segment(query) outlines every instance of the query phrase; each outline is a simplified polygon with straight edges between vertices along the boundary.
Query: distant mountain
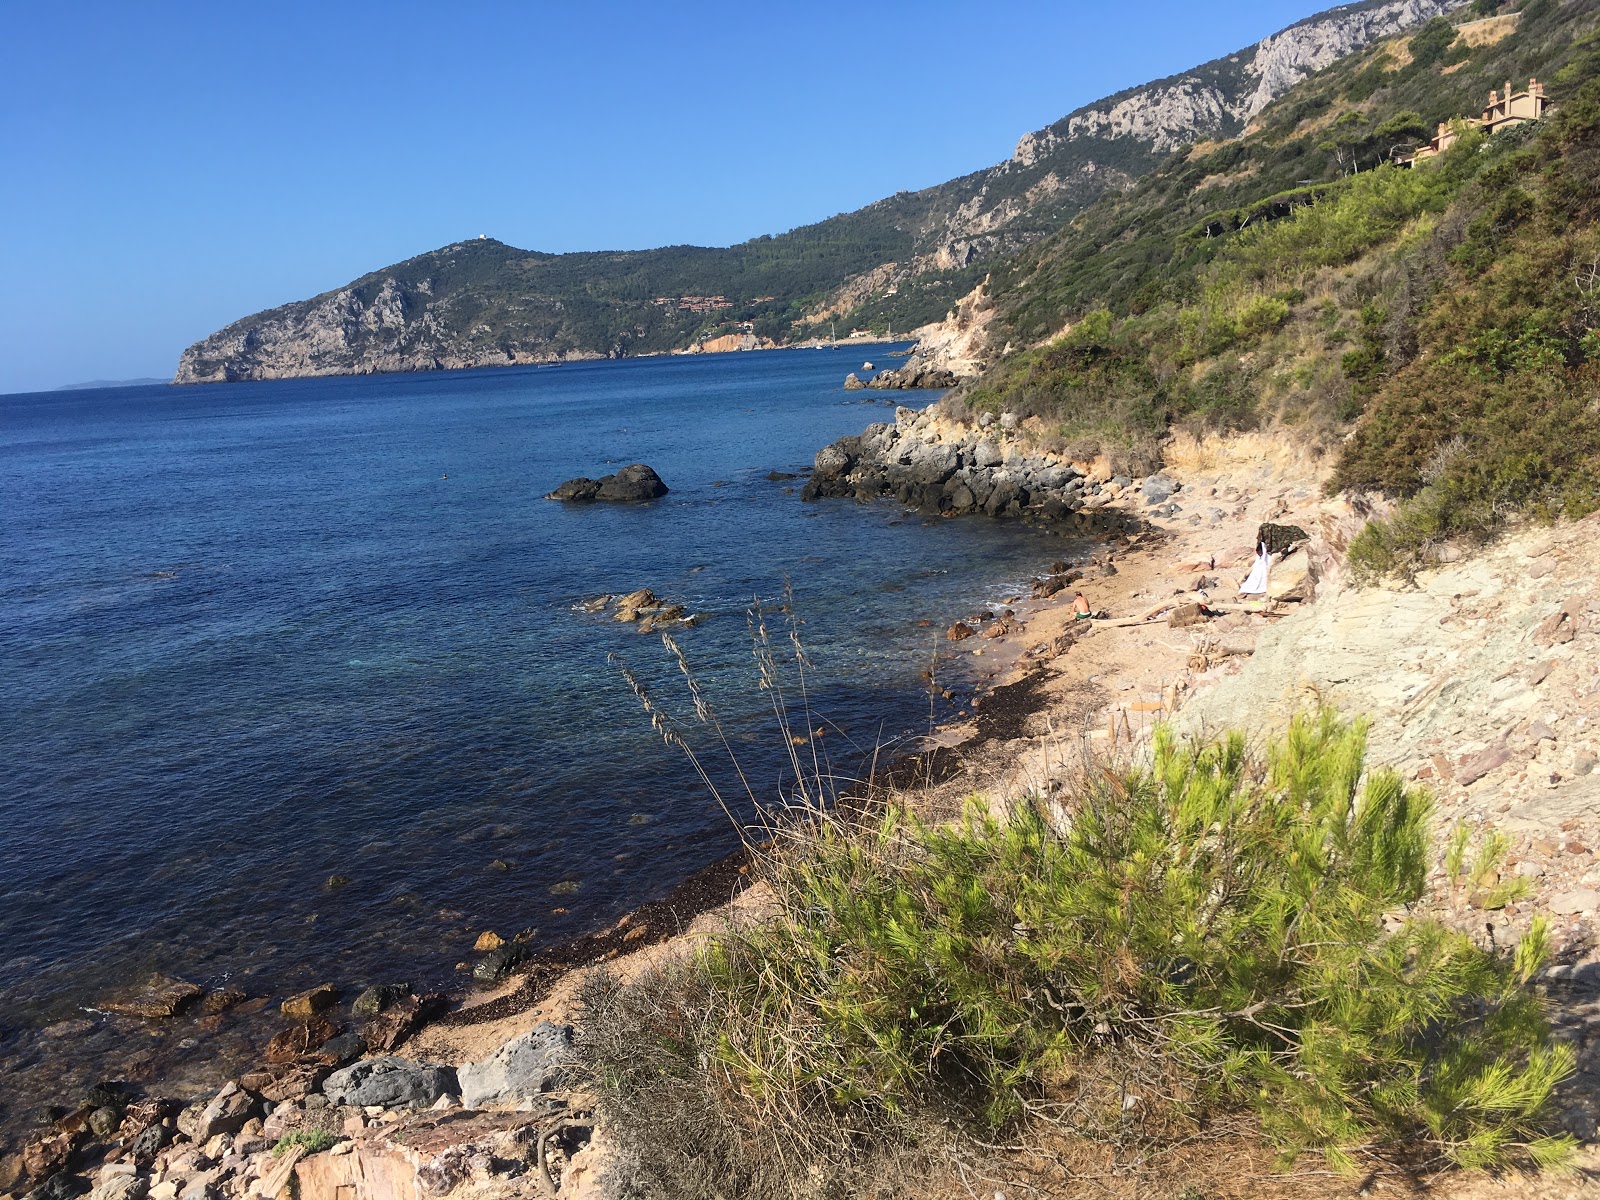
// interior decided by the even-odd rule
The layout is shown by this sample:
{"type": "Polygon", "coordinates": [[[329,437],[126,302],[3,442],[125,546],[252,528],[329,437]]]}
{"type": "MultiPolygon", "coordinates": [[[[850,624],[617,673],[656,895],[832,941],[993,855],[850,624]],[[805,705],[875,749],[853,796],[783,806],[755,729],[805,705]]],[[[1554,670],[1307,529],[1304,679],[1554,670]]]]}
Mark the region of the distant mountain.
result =
{"type": "Polygon", "coordinates": [[[84,390],[123,387],[161,385],[166,385],[171,382],[168,378],[146,377],[118,380],[97,380],[61,385],[51,390],[59,391],[84,390]]]}
{"type": "Polygon", "coordinates": [[[1234,137],[1275,97],[1342,57],[1448,11],[1461,0],[1367,0],[1310,17],[1230,56],[1082,107],[1049,127],[1024,136],[1007,162],[919,192],[902,192],[855,212],[726,248],[680,246],[640,252],[594,252],[556,255],[521,250],[491,239],[457,243],[366,275],[344,287],[239,320],[184,351],[175,380],[180,383],[471,367],[682,350],[745,325],[760,338],[797,341],[832,321],[903,330],[940,316],[997,261],[1054,232],[1105,192],[1123,189],[1191,142],[1234,137]]]}

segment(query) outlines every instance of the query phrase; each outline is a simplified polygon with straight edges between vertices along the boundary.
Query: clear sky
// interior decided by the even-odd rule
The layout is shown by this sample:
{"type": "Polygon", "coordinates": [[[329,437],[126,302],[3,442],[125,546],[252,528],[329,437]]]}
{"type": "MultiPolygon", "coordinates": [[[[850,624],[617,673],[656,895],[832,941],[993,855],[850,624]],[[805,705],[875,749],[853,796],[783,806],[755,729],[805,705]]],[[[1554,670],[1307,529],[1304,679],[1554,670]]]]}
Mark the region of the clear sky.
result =
{"type": "Polygon", "coordinates": [[[898,190],[925,187],[1005,159],[1019,136],[1105,94],[1238,49],[1324,6],[1312,0],[1187,0],[790,3],[594,2],[307,2],[0,0],[0,393],[95,379],[171,375],[182,347],[245,314],[332,288],[375,268],[480,232],[535,250],[628,249],[678,243],[727,244],[849,211],[898,190]]]}

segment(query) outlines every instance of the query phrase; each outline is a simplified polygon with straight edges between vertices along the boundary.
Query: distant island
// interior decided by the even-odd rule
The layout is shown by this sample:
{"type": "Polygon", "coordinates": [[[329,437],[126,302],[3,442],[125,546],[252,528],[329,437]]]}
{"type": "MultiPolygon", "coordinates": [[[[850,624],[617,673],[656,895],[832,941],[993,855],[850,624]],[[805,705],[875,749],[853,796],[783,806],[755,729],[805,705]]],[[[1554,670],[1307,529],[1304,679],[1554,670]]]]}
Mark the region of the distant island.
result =
{"type": "Polygon", "coordinates": [[[171,381],[165,378],[155,377],[139,377],[135,378],[114,380],[96,380],[59,385],[52,391],[66,391],[139,386],[168,385],[171,381]]]}

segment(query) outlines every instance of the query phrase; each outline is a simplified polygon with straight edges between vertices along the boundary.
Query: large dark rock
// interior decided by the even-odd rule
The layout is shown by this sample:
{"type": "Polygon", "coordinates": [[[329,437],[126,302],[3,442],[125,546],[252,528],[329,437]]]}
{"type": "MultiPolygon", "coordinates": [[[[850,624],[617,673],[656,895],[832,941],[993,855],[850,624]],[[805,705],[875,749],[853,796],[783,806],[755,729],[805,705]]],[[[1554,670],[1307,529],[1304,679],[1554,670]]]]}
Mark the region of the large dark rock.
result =
{"type": "Polygon", "coordinates": [[[532,951],[523,943],[511,943],[489,952],[473,968],[473,978],[483,982],[494,982],[506,977],[518,966],[530,957],[532,951]]]}
{"type": "Polygon", "coordinates": [[[91,1190],[91,1185],[80,1176],[61,1174],[53,1177],[23,1195],[22,1200],[65,1200],[84,1195],[91,1190]]]}
{"type": "Polygon", "coordinates": [[[415,1108],[428,1107],[444,1095],[455,1095],[459,1091],[454,1070],[448,1067],[422,1063],[393,1056],[386,1056],[358,1062],[331,1074],[323,1084],[323,1092],[333,1104],[362,1106],[379,1105],[388,1108],[407,1106],[415,1108]]]}
{"type": "Polygon", "coordinates": [[[352,1013],[357,1016],[367,1017],[376,1015],[395,1002],[409,995],[411,990],[409,983],[370,985],[358,995],[352,1006],[352,1013]]]}
{"type": "Polygon", "coordinates": [[[670,490],[654,470],[646,464],[632,464],[597,480],[581,477],[567,481],[546,495],[545,499],[585,502],[589,501],[638,502],[652,500],[666,494],[670,490]]]}
{"type": "Polygon", "coordinates": [[[646,464],[632,464],[611,475],[603,477],[600,482],[596,498],[600,500],[622,502],[638,502],[654,499],[666,494],[669,489],[654,470],[646,464]]]}

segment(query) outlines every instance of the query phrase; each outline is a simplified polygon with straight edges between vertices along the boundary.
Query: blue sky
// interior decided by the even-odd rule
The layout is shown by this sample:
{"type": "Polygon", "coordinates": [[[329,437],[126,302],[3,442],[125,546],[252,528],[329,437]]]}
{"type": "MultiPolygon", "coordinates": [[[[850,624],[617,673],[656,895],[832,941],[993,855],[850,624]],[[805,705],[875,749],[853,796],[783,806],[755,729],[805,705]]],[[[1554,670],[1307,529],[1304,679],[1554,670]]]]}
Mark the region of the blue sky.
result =
{"type": "Polygon", "coordinates": [[[1107,4],[1033,2],[799,4],[601,3],[196,3],[0,0],[0,393],[91,379],[171,375],[182,347],[244,314],[330,289],[379,266],[482,232],[523,248],[554,251],[736,242],[853,209],[898,190],[928,186],[1006,158],[1017,138],[1102,95],[1237,49],[1326,5],[1242,0],[1225,5],[1153,0],[1107,4]]]}

